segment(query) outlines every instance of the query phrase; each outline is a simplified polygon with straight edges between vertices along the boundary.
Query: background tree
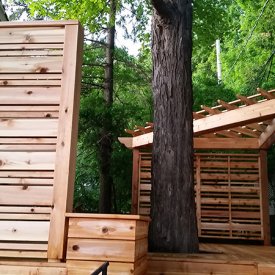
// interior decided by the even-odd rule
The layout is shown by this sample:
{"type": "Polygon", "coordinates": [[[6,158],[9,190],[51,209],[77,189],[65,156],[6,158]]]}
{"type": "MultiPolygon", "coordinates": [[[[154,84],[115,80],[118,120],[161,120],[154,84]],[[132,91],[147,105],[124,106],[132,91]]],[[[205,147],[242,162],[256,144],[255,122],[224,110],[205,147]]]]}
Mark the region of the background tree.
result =
{"type": "Polygon", "coordinates": [[[152,50],[153,56],[153,88],[154,110],[154,133],[153,156],[153,173],[151,203],[151,213],[152,221],[150,225],[150,249],[154,251],[179,252],[198,252],[198,244],[194,191],[193,166],[193,146],[192,89],[191,59],[192,53],[192,1],[188,0],[153,0],[152,3],[154,8],[152,32],[153,38],[152,50]]]}
{"type": "MultiPolygon", "coordinates": [[[[101,91],[101,102],[97,101],[104,108],[101,108],[101,119],[95,127],[100,130],[97,131],[98,139],[96,143],[96,152],[97,168],[99,172],[97,179],[100,188],[99,197],[99,212],[104,213],[109,213],[113,211],[117,211],[114,180],[113,175],[113,153],[114,141],[118,137],[114,136],[115,127],[113,119],[114,115],[114,67],[116,23],[122,25],[129,16],[135,17],[138,23],[134,28],[134,32],[137,36],[140,31],[144,31],[144,27],[146,23],[146,17],[142,15],[146,8],[146,0],[143,4],[133,0],[129,1],[111,0],[107,3],[103,0],[93,1],[88,0],[80,2],[71,2],[68,6],[68,2],[63,0],[44,0],[38,1],[26,0],[29,8],[33,16],[38,15],[48,18],[59,19],[79,19],[86,29],[86,51],[95,51],[98,55],[94,61],[90,60],[91,55],[87,54],[87,58],[84,58],[84,71],[89,73],[83,75],[85,95],[90,88],[90,92],[101,91]],[[128,11],[127,15],[123,15],[126,6],[128,11]]],[[[80,146],[92,146],[91,144],[84,142],[88,139],[84,139],[80,146]]],[[[94,106],[89,107],[94,109],[94,106]]]]}

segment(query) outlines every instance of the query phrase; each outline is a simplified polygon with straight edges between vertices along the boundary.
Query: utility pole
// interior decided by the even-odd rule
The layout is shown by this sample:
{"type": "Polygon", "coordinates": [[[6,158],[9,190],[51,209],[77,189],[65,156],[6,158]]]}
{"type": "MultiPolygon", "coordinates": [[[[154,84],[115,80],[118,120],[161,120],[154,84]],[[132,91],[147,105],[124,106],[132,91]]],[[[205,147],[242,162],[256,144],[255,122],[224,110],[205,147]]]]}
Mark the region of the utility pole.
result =
{"type": "Polygon", "coordinates": [[[218,83],[219,85],[222,81],[222,65],[220,57],[221,49],[220,41],[218,38],[216,41],[216,48],[217,64],[217,73],[218,83]]]}

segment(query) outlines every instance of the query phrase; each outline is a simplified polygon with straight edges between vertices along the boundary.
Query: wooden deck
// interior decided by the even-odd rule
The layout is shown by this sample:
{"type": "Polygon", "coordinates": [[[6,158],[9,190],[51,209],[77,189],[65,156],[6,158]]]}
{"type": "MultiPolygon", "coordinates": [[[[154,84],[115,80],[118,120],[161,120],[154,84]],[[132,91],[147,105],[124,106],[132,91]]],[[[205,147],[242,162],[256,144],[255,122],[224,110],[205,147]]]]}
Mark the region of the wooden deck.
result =
{"type": "Polygon", "coordinates": [[[230,244],[204,244],[206,243],[200,245],[200,249],[201,253],[197,254],[163,254],[153,253],[149,254],[149,262],[148,275],[173,275],[184,274],[199,275],[203,274],[220,275],[230,274],[239,275],[275,275],[275,247],[269,246],[242,245],[230,244]]]}

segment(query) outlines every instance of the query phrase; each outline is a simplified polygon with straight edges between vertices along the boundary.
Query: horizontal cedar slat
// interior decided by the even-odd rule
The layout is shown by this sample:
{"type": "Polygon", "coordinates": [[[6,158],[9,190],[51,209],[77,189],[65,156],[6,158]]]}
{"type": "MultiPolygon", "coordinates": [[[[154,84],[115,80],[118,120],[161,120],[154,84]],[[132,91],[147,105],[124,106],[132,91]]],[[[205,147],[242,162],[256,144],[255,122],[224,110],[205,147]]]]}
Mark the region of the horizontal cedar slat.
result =
{"type": "Polygon", "coordinates": [[[142,202],[148,202],[149,204],[150,200],[150,195],[146,196],[141,196],[140,195],[139,200],[142,204],[142,202]]]}
{"type": "Polygon", "coordinates": [[[35,104],[44,105],[48,104],[49,105],[55,105],[59,104],[60,96],[61,92],[61,88],[51,87],[25,87],[27,88],[0,87],[1,91],[0,96],[0,104],[3,105],[30,105],[35,104]]]}
{"type": "MultiPolygon", "coordinates": [[[[240,218],[255,219],[259,219],[260,217],[260,213],[258,212],[240,211],[231,211],[231,214],[232,218],[240,218]]],[[[201,217],[218,217],[216,218],[223,217],[229,217],[229,211],[227,210],[223,211],[221,210],[204,210],[202,207],[201,213],[201,217]]]]}
{"type": "Polygon", "coordinates": [[[0,57],[6,57],[13,56],[11,57],[18,56],[58,56],[62,56],[63,52],[63,50],[57,49],[43,49],[39,50],[35,49],[20,49],[16,50],[1,50],[0,53],[0,57]]]}
{"type": "Polygon", "coordinates": [[[54,174],[54,172],[52,171],[1,171],[0,169],[0,178],[16,178],[20,177],[33,178],[53,178],[54,174]]]}
{"type": "Polygon", "coordinates": [[[11,144],[8,144],[4,145],[0,145],[0,152],[3,151],[7,151],[11,152],[15,151],[34,152],[38,152],[36,151],[43,152],[47,152],[51,151],[52,152],[56,150],[56,145],[46,144],[39,145],[35,144],[30,147],[30,145],[18,144],[20,145],[11,144]]]}
{"type": "Polygon", "coordinates": [[[58,112],[22,112],[1,112],[0,110],[0,118],[13,118],[11,119],[18,118],[54,118],[58,118],[59,114],[58,112]]]}
{"type": "Polygon", "coordinates": [[[230,223],[232,224],[224,223],[201,223],[201,229],[207,229],[226,230],[233,229],[231,230],[255,231],[260,231],[261,229],[261,225],[251,224],[236,224],[230,223]]]}
{"type": "Polygon", "coordinates": [[[1,57],[0,69],[0,73],[55,73],[61,73],[62,71],[62,57],[56,56],[51,56],[47,57],[35,57],[31,58],[27,57],[1,57]]]}
{"type": "Polygon", "coordinates": [[[27,144],[31,145],[51,144],[53,145],[56,144],[57,140],[56,138],[15,138],[11,137],[3,138],[0,137],[0,143],[3,144],[15,144],[13,145],[19,144],[17,145],[27,144]]]}
{"type": "Polygon", "coordinates": [[[69,238],[68,241],[67,260],[102,260],[102,256],[103,254],[106,261],[123,262],[135,262],[139,258],[143,257],[147,252],[147,239],[142,239],[137,241],[115,240],[111,240],[89,239],[85,239],[69,238]]]}
{"type": "MultiPolygon", "coordinates": [[[[237,205],[251,206],[260,205],[260,199],[231,199],[232,206],[237,205]]],[[[206,197],[202,197],[201,199],[201,203],[204,204],[217,204],[215,205],[223,204],[227,204],[229,203],[229,199],[227,198],[216,198],[206,197]]]]}
{"type": "Polygon", "coordinates": [[[47,221],[0,221],[0,240],[3,241],[33,241],[42,242],[40,241],[46,242],[48,241],[49,227],[49,222],[47,221]]]}
{"type": "Polygon", "coordinates": [[[0,250],[17,250],[38,251],[47,251],[47,244],[43,243],[9,243],[5,242],[5,243],[0,242],[0,250]]]}
{"type": "MultiPolygon", "coordinates": [[[[230,179],[232,180],[236,180],[253,181],[253,180],[255,181],[259,180],[259,175],[257,174],[244,174],[246,175],[240,174],[230,174],[230,179]]],[[[229,179],[229,175],[227,174],[220,174],[214,173],[216,174],[206,173],[201,173],[201,179],[204,180],[204,179],[209,180],[227,180],[229,179]]]]}
{"type": "Polygon", "coordinates": [[[41,43],[37,44],[23,43],[11,44],[8,43],[4,44],[0,44],[0,50],[32,50],[57,49],[63,49],[64,45],[60,43],[41,43]]]}
{"type": "Polygon", "coordinates": [[[132,220],[124,220],[126,221],[108,219],[110,220],[99,219],[95,219],[71,218],[69,220],[69,228],[68,237],[85,238],[99,238],[108,239],[135,240],[136,221],[132,220]]]}
{"type": "Polygon", "coordinates": [[[47,73],[43,74],[29,74],[31,73],[26,74],[20,73],[22,74],[7,74],[1,73],[0,76],[0,86],[61,86],[61,82],[62,74],[51,74],[47,73]]]}
{"type": "Polygon", "coordinates": [[[144,190],[145,191],[151,191],[151,184],[140,184],[140,191],[144,190]]]}
{"type": "Polygon", "coordinates": [[[60,27],[32,27],[24,28],[20,27],[16,28],[11,28],[7,27],[5,28],[1,28],[0,37],[0,44],[10,44],[11,42],[15,44],[16,43],[21,43],[19,44],[26,43],[48,43],[46,44],[55,43],[63,43],[64,41],[64,28],[60,27]]]}
{"type": "Polygon", "coordinates": [[[0,185],[0,194],[4,194],[6,195],[0,197],[0,204],[1,206],[6,205],[13,206],[11,205],[17,206],[21,205],[22,206],[48,206],[52,205],[53,189],[53,187],[49,186],[29,186],[25,185],[21,186],[10,186],[0,185]]]}
{"type": "Polygon", "coordinates": [[[151,172],[141,172],[140,174],[140,178],[149,179],[151,178],[151,172]]]}
{"type": "Polygon", "coordinates": [[[139,214],[142,215],[147,215],[145,216],[150,215],[150,208],[145,208],[140,206],[139,209],[139,214]]]}
{"type": "Polygon", "coordinates": [[[5,87],[20,86],[24,87],[28,86],[32,87],[30,86],[60,86],[61,84],[61,80],[41,80],[37,79],[31,80],[1,80],[0,78],[0,87],[5,87]]]}
{"type": "Polygon", "coordinates": [[[0,119],[0,137],[56,137],[57,135],[58,121],[57,119],[0,119]]]}
{"type": "MultiPolygon", "coordinates": [[[[80,261],[68,260],[70,261],[66,261],[66,266],[68,269],[68,274],[73,275],[91,274],[100,266],[105,262],[101,261],[80,261]]],[[[134,263],[112,262],[108,267],[108,273],[116,275],[125,274],[137,274],[139,275],[146,274],[146,270],[144,268],[144,271],[140,272],[136,269],[139,269],[142,264],[138,262],[134,263]],[[135,270],[135,273],[133,273],[133,270],[135,270]]],[[[147,262],[148,261],[144,260],[145,264],[145,268],[146,268],[146,264],[147,262]]]]}
{"type": "Polygon", "coordinates": [[[13,153],[7,152],[0,152],[0,170],[54,170],[55,158],[55,152],[11,152],[13,153]]]}
{"type": "Polygon", "coordinates": [[[39,178],[13,178],[7,177],[9,178],[0,178],[0,184],[7,184],[24,185],[53,185],[54,180],[50,178],[51,179],[39,178]]]}
{"type": "MultiPolygon", "coordinates": [[[[257,158],[255,162],[246,162],[242,161],[238,162],[230,162],[230,166],[228,167],[235,168],[256,168],[260,167],[258,165],[257,158]]],[[[228,166],[228,162],[226,161],[202,161],[201,160],[200,165],[202,168],[207,167],[207,168],[216,167],[222,167],[227,168],[228,166]]]]}
{"type": "Polygon", "coordinates": [[[25,220],[38,221],[45,221],[50,220],[50,214],[32,214],[12,213],[0,213],[0,220],[17,220],[22,220],[27,221],[25,220]]]}
{"type": "Polygon", "coordinates": [[[17,213],[34,214],[49,214],[52,212],[52,208],[50,207],[31,207],[13,206],[0,206],[0,213],[17,213]]]}
{"type": "Polygon", "coordinates": [[[201,191],[204,192],[231,192],[248,193],[258,193],[259,191],[259,187],[244,187],[246,186],[238,187],[234,187],[234,186],[229,188],[228,186],[210,186],[202,185],[200,188],[201,191]]]}
{"type": "Polygon", "coordinates": [[[51,145],[45,144],[39,145],[35,145],[29,146],[31,145],[26,145],[18,144],[20,145],[11,144],[8,144],[4,145],[0,145],[0,152],[3,151],[23,151],[27,152],[32,151],[55,151],[56,149],[56,145],[51,145]]]}
{"type": "MultiPolygon", "coordinates": [[[[0,257],[5,258],[27,258],[31,260],[32,259],[46,259],[47,257],[47,252],[41,251],[24,251],[24,253],[21,252],[23,251],[17,250],[19,251],[13,250],[0,250],[0,257]]],[[[30,271],[33,272],[37,272],[37,270],[45,270],[44,266],[40,268],[35,267],[31,267],[13,266],[13,267],[1,265],[0,274],[1,275],[11,274],[14,275],[22,275],[22,273],[25,275],[29,274],[33,274],[34,273],[29,273],[30,271]],[[12,272],[13,273],[8,273],[8,272],[12,272]],[[26,272],[25,274],[22,272],[26,272]]],[[[48,275],[52,275],[56,273],[54,273],[45,273],[48,275]]],[[[51,272],[55,270],[57,269],[55,268],[50,271],[51,272]]]]}
{"type": "Polygon", "coordinates": [[[43,106],[35,105],[7,105],[9,106],[4,105],[0,105],[0,112],[59,112],[59,106],[57,105],[50,106],[48,105],[41,105],[43,106]]]}

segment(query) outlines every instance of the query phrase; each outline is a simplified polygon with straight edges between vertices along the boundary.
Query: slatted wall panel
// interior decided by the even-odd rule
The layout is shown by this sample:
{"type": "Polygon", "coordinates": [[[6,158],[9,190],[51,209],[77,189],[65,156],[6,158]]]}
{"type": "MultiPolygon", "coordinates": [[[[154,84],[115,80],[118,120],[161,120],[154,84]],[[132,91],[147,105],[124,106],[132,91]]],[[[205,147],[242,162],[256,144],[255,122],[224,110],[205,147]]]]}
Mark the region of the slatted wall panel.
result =
{"type": "Polygon", "coordinates": [[[151,203],[150,205],[151,184],[151,170],[152,154],[150,153],[140,153],[139,158],[139,188],[138,195],[139,197],[138,202],[139,200],[138,209],[138,213],[141,215],[150,215],[150,209],[151,203]]]}
{"type": "MultiPolygon", "coordinates": [[[[259,165],[260,161],[258,154],[195,154],[195,159],[194,166],[198,227],[200,237],[204,237],[234,239],[244,239],[263,240],[261,198],[261,185],[259,165]]],[[[150,215],[151,168],[151,154],[147,153],[140,153],[139,198],[139,214],[146,215],[150,215]]]]}
{"type": "Polygon", "coordinates": [[[197,203],[197,207],[200,220],[199,227],[200,236],[205,237],[231,238],[242,239],[262,239],[261,220],[261,200],[259,162],[259,155],[228,155],[202,154],[196,156],[196,165],[200,173],[197,173],[197,198],[200,197],[197,203]]]}
{"type": "MultiPolygon", "coordinates": [[[[5,257],[47,258],[47,254],[51,215],[54,207],[54,184],[57,144],[62,87],[64,79],[63,73],[65,38],[65,24],[41,24],[28,24],[24,26],[4,25],[0,24],[0,256],[5,257]]],[[[66,193],[63,197],[66,201],[66,193]]]]}

